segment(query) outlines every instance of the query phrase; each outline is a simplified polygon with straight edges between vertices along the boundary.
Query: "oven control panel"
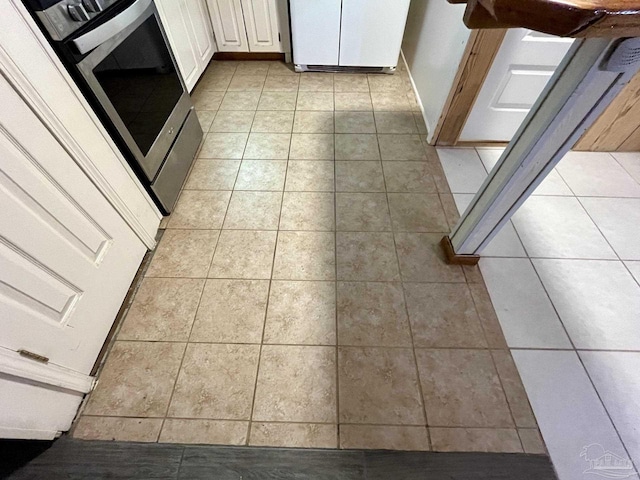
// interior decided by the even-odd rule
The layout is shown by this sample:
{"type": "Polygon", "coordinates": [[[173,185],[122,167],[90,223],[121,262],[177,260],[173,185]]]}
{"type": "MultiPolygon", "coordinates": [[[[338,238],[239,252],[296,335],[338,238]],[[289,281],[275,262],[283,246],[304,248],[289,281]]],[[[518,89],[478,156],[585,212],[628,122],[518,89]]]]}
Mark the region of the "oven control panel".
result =
{"type": "Polygon", "coordinates": [[[123,0],[62,0],[43,10],[37,11],[36,14],[53,40],[62,40],[74,32],[86,23],[99,15],[110,6],[123,0]]]}

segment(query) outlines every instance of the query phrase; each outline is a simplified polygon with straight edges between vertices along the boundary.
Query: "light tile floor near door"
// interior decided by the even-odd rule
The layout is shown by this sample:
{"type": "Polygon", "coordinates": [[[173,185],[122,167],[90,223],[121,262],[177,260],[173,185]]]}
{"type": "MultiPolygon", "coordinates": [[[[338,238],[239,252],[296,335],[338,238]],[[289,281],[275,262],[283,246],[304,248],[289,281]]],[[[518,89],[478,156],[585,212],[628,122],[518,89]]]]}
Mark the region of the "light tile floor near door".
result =
{"type": "MultiPolygon", "coordinates": [[[[572,152],[563,159],[482,253],[480,265],[499,320],[521,376],[560,480],[586,479],[601,476],[608,478],[636,478],[640,460],[640,423],[638,399],[640,392],[640,189],[640,153],[586,153],[572,152]],[[618,468],[606,470],[605,458],[618,459],[618,468]],[[589,470],[601,459],[601,468],[589,470]]],[[[439,149],[440,157],[460,212],[470,203],[477,188],[500,157],[502,149],[439,149]]]]}
{"type": "Polygon", "coordinates": [[[545,453],[524,391],[479,271],[444,264],[438,243],[458,219],[455,204],[434,149],[423,143],[426,130],[404,69],[393,76],[294,74],[278,63],[213,62],[193,96],[207,138],[104,366],[73,435],[80,438],[193,443],[302,447],[545,453]]]}

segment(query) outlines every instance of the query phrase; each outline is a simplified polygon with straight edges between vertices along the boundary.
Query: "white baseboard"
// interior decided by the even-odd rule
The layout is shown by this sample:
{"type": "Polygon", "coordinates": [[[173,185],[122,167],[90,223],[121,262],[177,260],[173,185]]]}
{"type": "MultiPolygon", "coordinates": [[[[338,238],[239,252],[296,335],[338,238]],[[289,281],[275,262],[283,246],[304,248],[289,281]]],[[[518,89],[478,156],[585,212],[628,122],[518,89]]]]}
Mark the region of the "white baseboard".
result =
{"type": "Polygon", "coordinates": [[[416,86],[409,67],[406,58],[402,49],[401,49],[400,53],[407,70],[408,75],[411,83],[412,88],[417,100],[421,113],[426,125],[428,134],[427,136],[429,140],[429,138],[432,133],[432,130],[427,119],[424,108],[423,103],[416,86]]]}

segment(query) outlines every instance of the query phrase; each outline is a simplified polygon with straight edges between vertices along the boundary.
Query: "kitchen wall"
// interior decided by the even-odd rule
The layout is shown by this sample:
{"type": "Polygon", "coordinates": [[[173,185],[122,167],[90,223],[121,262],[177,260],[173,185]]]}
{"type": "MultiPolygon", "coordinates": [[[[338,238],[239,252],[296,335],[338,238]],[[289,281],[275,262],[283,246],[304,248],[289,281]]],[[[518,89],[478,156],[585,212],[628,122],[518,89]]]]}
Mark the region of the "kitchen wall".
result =
{"type": "Polygon", "coordinates": [[[425,117],[429,133],[428,140],[430,141],[452,85],[470,33],[463,23],[464,4],[450,4],[445,0],[414,0],[411,4],[402,45],[402,49],[419,97],[424,109],[425,117]]]}

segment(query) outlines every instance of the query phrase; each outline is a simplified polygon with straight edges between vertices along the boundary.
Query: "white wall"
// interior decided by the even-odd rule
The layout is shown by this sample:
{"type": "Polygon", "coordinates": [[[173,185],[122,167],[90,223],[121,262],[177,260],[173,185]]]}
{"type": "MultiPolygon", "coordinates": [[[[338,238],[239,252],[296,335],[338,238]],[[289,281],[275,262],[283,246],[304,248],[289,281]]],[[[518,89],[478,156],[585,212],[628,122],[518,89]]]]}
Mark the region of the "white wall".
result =
{"type": "Polygon", "coordinates": [[[433,131],[436,126],[451,88],[470,33],[463,22],[464,4],[450,4],[445,0],[413,0],[409,12],[402,48],[411,75],[424,110],[425,118],[428,129],[428,141],[432,139],[433,131]]]}

